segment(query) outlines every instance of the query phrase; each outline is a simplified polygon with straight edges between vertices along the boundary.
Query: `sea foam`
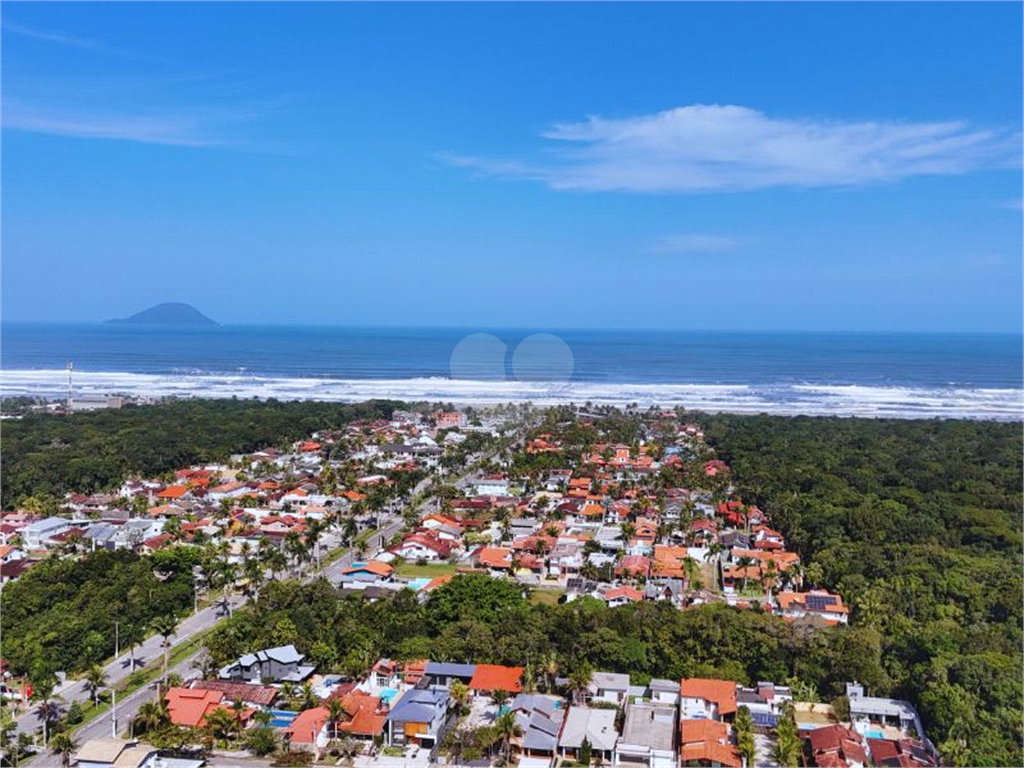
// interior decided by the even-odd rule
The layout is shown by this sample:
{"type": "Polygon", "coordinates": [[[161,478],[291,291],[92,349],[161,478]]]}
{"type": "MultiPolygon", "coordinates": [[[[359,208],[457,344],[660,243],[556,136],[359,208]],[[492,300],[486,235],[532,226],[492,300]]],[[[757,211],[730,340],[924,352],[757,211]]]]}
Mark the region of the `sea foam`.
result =
{"type": "MultiPolygon", "coordinates": [[[[941,388],[886,386],[798,384],[696,384],[571,382],[563,384],[509,381],[480,381],[439,377],[395,379],[348,379],[259,376],[237,372],[221,374],[190,372],[162,374],[74,371],[74,396],[115,394],[152,398],[171,397],[244,398],[354,402],[377,398],[436,401],[480,405],[527,401],[542,406],[574,402],[621,406],[635,403],[641,406],[683,407],[706,412],[756,413],[907,418],[948,418],[1017,421],[1024,415],[1024,391],[1017,389],[941,388]]],[[[66,396],[67,372],[63,370],[0,370],[0,395],[7,397],[22,395],[53,398],[66,396]]]]}

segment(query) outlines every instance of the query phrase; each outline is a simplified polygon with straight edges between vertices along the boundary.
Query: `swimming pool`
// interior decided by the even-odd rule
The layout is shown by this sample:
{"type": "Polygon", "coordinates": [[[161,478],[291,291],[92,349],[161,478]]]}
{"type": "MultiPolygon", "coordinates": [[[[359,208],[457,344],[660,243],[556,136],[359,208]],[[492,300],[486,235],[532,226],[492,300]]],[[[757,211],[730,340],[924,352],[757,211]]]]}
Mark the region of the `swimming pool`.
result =
{"type": "Polygon", "coordinates": [[[388,703],[398,694],[398,690],[393,688],[384,688],[379,693],[379,697],[383,702],[388,703]]]}
{"type": "Polygon", "coordinates": [[[883,739],[886,737],[882,731],[874,730],[865,730],[864,734],[867,738],[878,739],[883,739]]]}
{"type": "Polygon", "coordinates": [[[272,727],[281,729],[286,728],[290,725],[299,714],[296,712],[281,710],[268,710],[272,718],[270,724],[272,727]]]}

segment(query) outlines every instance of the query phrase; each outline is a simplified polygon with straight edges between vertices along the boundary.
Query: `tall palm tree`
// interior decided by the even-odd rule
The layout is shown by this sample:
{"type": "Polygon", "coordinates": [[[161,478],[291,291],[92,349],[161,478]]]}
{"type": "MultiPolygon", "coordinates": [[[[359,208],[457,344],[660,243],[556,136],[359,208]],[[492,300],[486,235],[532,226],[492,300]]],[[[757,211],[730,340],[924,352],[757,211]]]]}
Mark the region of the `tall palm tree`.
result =
{"type": "Polygon", "coordinates": [[[516,718],[516,713],[512,711],[508,711],[496,719],[494,726],[495,730],[502,743],[502,749],[506,765],[511,761],[512,746],[512,740],[517,737],[522,735],[523,731],[519,725],[516,718]]]}
{"type": "Polygon", "coordinates": [[[337,698],[332,698],[327,701],[328,719],[331,725],[333,733],[332,739],[336,741],[338,738],[338,724],[348,715],[341,700],[337,698]]]}
{"type": "Polygon", "coordinates": [[[43,739],[44,747],[48,744],[49,724],[59,716],[59,706],[53,698],[54,683],[50,681],[36,683],[31,698],[38,702],[37,715],[43,726],[43,739]]]}
{"type": "Polygon", "coordinates": [[[51,753],[61,755],[61,764],[66,768],[71,765],[71,757],[77,749],[78,745],[71,735],[66,732],[62,732],[55,735],[50,744],[51,753]]]}
{"type": "Polygon", "coordinates": [[[593,669],[589,662],[585,661],[569,674],[569,688],[573,695],[574,703],[578,705],[583,703],[589,691],[593,673],[593,669]]]}
{"type": "Polygon", "coordinates": [[[151,626],[152,630],[161,636],[162,640],[161,644],[163,655],[163,676],[165,680],[168,672],[168,653],[170,646],[170,637],[176,634],[177,628],[177,622],[174,616],[166,614],[157,617],[152,621],[151,626]]]}
{"type": "Polygon", "coordinates": [[[85,685],[92,699],[94,706],[98,703],[98,691],[107,685],[107,676],[103,668],[98,665],[94,664],[86,672],[84,676],[85,685]]]}
{"type": "Polygon", "coordinates": [[[549,693],[554,690],[555,682],[559,669],[559,663],[557,654],[552,648],[544,657],[542,661],[542,674],[544,675],[546,692],[549,693]]]}
{"type": "Polygon", "coordinates": [[[451,685],[449,690],[449,694],[455,706],[456,711],[459,715],[464,711],[469,702],[470,694],[469,688],[467,684],[459,680],[454,680],[451,685]]]}

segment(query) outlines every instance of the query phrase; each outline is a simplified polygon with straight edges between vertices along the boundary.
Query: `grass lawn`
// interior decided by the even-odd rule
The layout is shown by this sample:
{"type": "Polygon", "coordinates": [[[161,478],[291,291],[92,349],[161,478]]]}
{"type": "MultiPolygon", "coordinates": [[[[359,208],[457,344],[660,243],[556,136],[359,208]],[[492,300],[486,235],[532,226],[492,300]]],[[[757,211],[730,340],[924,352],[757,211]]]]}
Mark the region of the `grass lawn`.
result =
{"type": "Polygon", "coordinates": [[[560,598],[565,594],[565,590],[559,589],[534,589],[530,596],[530,600],[531,604],[557,605],[560,598]]]}
{"type": "Polygon", "coordinates": [[[405,562],[396,567],[396,576],[403,578],[434,578],[455,573],[457,565],[449,563],[429,563],[421,565],[411,562],[405,562]]]}

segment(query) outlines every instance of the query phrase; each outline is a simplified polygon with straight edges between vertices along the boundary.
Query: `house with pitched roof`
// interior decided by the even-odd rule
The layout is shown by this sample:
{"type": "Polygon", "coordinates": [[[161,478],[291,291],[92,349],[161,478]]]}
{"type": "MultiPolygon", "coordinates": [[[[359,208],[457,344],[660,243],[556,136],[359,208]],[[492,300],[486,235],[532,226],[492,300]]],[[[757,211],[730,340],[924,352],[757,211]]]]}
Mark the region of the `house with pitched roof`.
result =
{"type": "Polygon", "coordinates": [[[302,711],[282,732],[282,736],[288,744],[289,749],[305,751],[319,755],[328,744],[330,739],[328,725],[330,714],[327,707],[320,706],[302,711]]]}
{"type": "Polygon", "coordinates": [[[237,661],[222,668],[219,673],[220,679],[231,680],[245,680],[251,682],[259,682],[266,680],[277,682],[302,682],[315,671],[315,665],[303,664],[305,656],[297,651],[294,645],[289,645],[266,649],[241,656],[237,661]]]}
{"type": "Polygon", "coordinates": [[[559,735],[561,731],[565,712],[561,698],[545,695],[519,693],[508,706],[515,715],[517,724],[521,730],[521,734],[512,741],[523,756],[552,758],[557,751],[559,735]]]}
{"type": "Polygon", "coordinates": [[[469,683],[470,690],[474,696],[486,696],[500,690],[510,694],[516,694],[522,691],[522,677],[524,669],[520,667],[509,667],[500,665],[482,664],[477,664],[469,683]]]}
{"type": "Polygon", "coordinates": [[[814,729],[808,733],[807,738],[812,761],[819,768],[865,768],[869,761],[868,754],[862,738],[856,731],[838,724],[814,729]]]}
{"type": "Polygon", "coordinates": [[[681,719],[680,724],[679,757],[680,765],[723,766],[727,768],[742,768],[743,762],[730,736],[729,727],[726,723],[708,719],[681,719]]]}
{"type": "Polygon", "coordinates": [[[798,619],[807,616],[816,616],[830,624],[848,624],[850,609],[844,603],[840,595],[832,594],[824,590],[812,590],[805,593],[786,591],[779,592],[776,596],[776,600],[778,607],[778,613],[787,619],[798,619]]]}
{"type": "Polygon", "coordinates": [[[616,719],[617,711],[613,709],[595,709],[583,706],[570,706],[565,716],[561,733],[558,742],[558,753],[565,758],[577,759],[584,740],[590,742],[593,758],[599,757],[605,763],[611,763],[618,738],[618,732],[616,728],[616,719]]]}
{"type": "Polygon", "coordinates": [[[721,721],[734,716],[737,710],[737,697],[736,684],[729,680],[698,678],[688,678],[680,681],[680,704],[681,716],[683,720],[708,719],[721,721]]]}

